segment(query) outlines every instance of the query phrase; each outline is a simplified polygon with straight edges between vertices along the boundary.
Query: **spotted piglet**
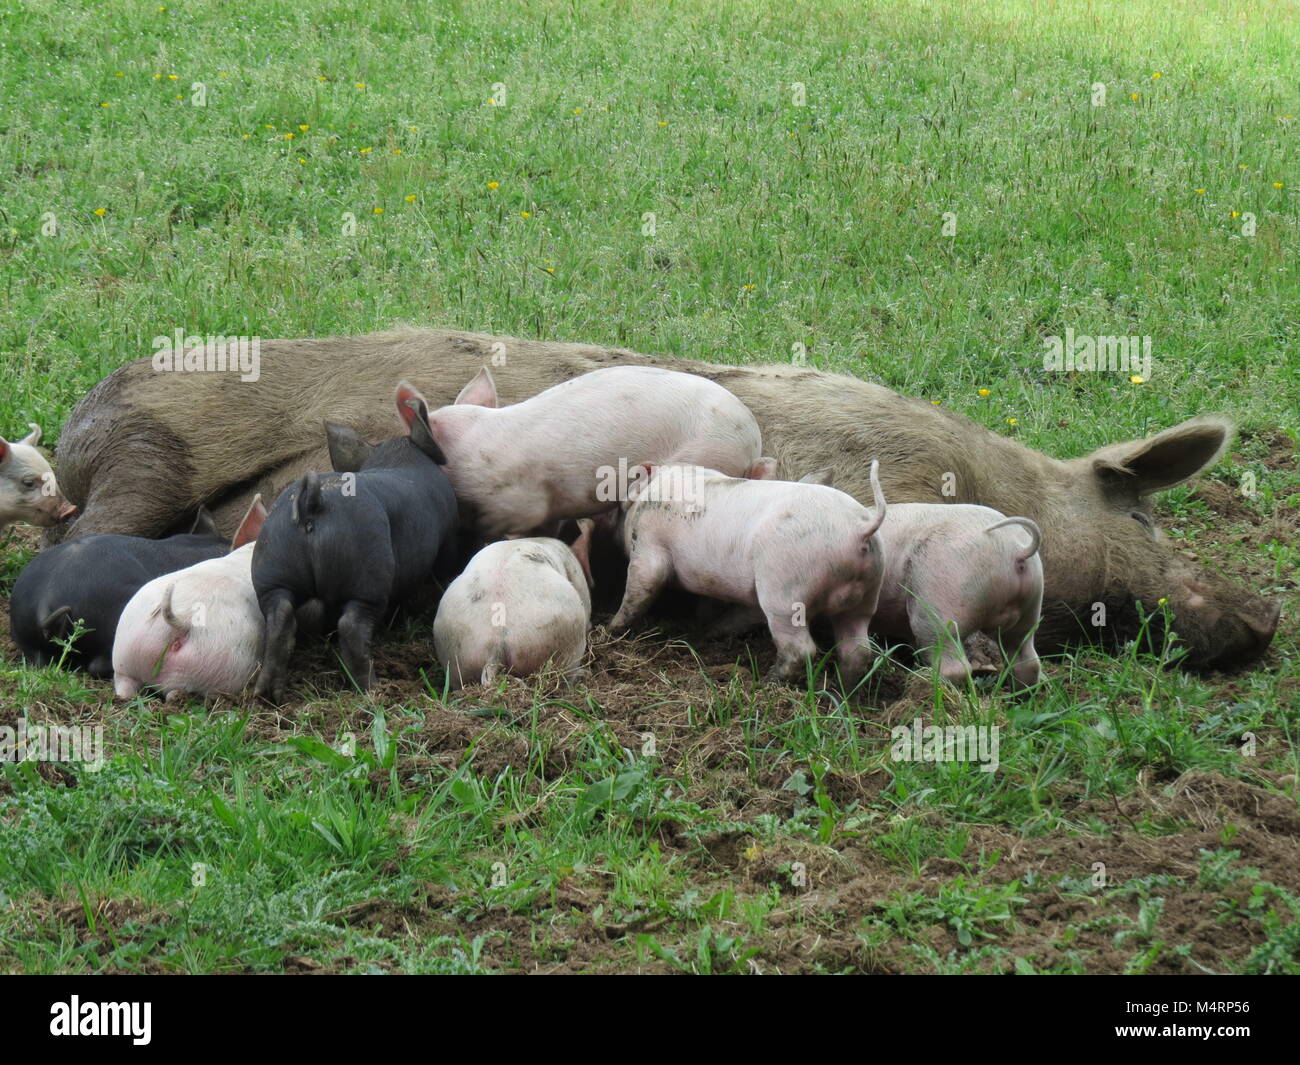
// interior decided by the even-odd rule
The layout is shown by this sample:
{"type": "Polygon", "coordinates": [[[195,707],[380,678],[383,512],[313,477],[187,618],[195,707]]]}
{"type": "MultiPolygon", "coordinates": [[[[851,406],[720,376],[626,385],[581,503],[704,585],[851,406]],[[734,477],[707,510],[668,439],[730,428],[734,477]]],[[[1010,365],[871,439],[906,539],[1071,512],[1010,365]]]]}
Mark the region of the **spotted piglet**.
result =
{"type": "Polygon", "coordinates": [[[740,479],[697,466],[643,467],[645,474],[630,490],[620,537],[630,557],[625,599],[609,627],[616,633],[629,627],[670,580],[690,592],[762,610],[779,654],[768,680],[788,680],[818,653],[808,625],[818,617],[827,617],[833,626],[843,681],[850,686],[862,677],[873,655],[867,638],[885,570],[885,552],[878,534],[887,511],[875,461],[870,474],[875,506],[870,511],[844,492],[816,483],[740,479]]]}

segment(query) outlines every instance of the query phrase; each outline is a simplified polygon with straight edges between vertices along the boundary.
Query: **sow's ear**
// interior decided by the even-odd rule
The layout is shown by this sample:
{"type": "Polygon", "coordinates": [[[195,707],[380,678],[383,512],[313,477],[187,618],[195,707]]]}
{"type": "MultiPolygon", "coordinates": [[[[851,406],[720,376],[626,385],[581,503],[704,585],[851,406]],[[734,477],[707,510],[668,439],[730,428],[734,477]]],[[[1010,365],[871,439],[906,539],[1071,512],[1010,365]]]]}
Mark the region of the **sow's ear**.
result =
{"type": "Polygon", "coordinates": [[[815,484],[829,487],[833,487],[834,475],[834,471],[832,467],[825,467],[809,473],[799,479],[799,483],[815,484]]]}
{"type": "Polygon", "coordinates": [[[1111,445],[1098,450],[1091,455],[1093,472],[1104,484],[1126,487],[1141,497],[1177,485],[1217,462],[1231,440],[1233,430],[1230,423],[1216,416],[1192,419],[1146,439],[1111,445]]]}
{"type": "Polygon", "coordinates": [[[242,520],[232,540],[232,551],[256,540],[267,517],[267,512],[262,502],[262,498],[259,492],[254,498],[242,520]]]}
{"type": "Polygon", "coordinates": [[[455,404],[460,405],[466,404],[492,408],[497,408],[499,404],[498,395],[495,383],[488,369],[483,366],[472,380],[463,388],[455,400],[455,404]]]}
{"type": "Polygon", "coordinates": [[[198,509],[192,526],[188,532],[192,535],[220,536],[214,517],[202,504],[198,509]]]}
{"type": "Polygon", "coordinates": [[[354,472],[358,471],[372,450],[372,446],[367,442],[351,427],[326,421],[324,427],[332,469],[336,472],[354,472]]]}
{"type": "Polygon", "coordinates": [[[409,434],[412,443],[436,463],[444,466],[447,461],[445,455],[433,436],[430,425],[428,404],[422,394],[406,381],[401,381],[398,386],[396,400],[399,415],[409,434]]]}
{"type": "Polygon", "coordinates": [[[28,435],[20,440],[19,442],[26,445],[35,446],[39,444],[42,437],[42,431],[40,427],[37,423],[27,423],[30,430],[28,435]]]}

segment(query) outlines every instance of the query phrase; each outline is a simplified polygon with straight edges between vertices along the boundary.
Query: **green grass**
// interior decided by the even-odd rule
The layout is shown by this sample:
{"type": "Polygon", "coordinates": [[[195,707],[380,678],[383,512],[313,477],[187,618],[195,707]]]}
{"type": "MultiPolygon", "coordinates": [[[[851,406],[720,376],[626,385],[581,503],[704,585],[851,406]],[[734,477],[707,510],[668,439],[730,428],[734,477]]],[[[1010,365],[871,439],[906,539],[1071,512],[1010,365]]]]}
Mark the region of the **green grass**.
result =
{"type": "MultiPolygon", "coordinates": [[[[1051,454],[1072,455],[1210,410],[1235,418],[1244,435],[1212,477],[1234,486],[1250,471],[1260,491],[1226,514],[1188,487],[1167,494],[1159,512],[1167,535],[1285,603],[1283,628],[1266,663],[1239,677],[1194,678],[1134,649],[1048,659],[1045,685],[1022,701],[986,691],[945,692],[891,660],[863,699],[754,688],[749,658],[715,646],[612,665],[571,693],[523,684],[486,699],[446,698],[412,674],[371,701],[343,693],[330,660],[293,721],[259,708],[114,704],[105,684],[20,664],[7,643],[0,664],[0,718],[104,725],[111,758],[102,770],[0,764],[0,968],[27,971],[728,971],[1295,972],[1300,966],[1297,631],[1294,620],[1300,424],[1297,25],[1291,3],[1037,5],[1013,0],[701,4],[371,3],[363,23],[334,3],[77,5],[0,1],[0,433],[38,420],[54,445],[62,418],[95,381],[176,329],[269,337],[363,332],[403,322],[602,343],[726,362],[808,359],[942,403],[1051,454]],[[888,726],[914,717],[1003,729],[1002,768],[890,761],[888,726]],[[1042,337],[1065,332],[1152,336],[1151,379],[1044,373],[1042,337]]],[[[33,545],[14,535],[0,553],[0,589],[7,593],[33,545]]],[[[427,619],[385,637],[390,647],[429,645],[427,619]]]]}

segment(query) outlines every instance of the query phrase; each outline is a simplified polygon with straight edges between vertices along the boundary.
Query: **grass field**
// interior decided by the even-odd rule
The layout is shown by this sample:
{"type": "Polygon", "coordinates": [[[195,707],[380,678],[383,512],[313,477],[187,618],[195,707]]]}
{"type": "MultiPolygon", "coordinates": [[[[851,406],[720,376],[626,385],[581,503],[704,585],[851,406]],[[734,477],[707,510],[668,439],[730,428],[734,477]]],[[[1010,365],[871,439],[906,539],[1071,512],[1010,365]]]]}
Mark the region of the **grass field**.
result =
{"type": "MultiPolygon", "coordinates": [[[[0,764],[0,970],[26,972],[1300,972],[1300,630],[1294,618],[1300,553],[1299,17],[1284,0],[1057,4],[986,0],[669,3],[370,3],[360,24],[351,4],[275,1],[77,5],[0,1],[0,432],[12,439],[37,420],[53,446],[66,413],[97,380],[175,329],[268,337],[359,333],[403,322],[613,344],[728,363],[807,358],[940,403],[1062,458],[1215,410],[1237,420],[1240,438],[1209,478],[1162,497],[1160,522],[1187,550],[1283,603],[1283,622],[1270,654],[1249,673],[1195,677],[1131,648],[1047,658],[1044,685],[1022,700],[991,690],[947,691],[900,658],[883,663],[862,698],[846,704],[814,677],[804,691],[759,686],[750,649],[675,629],[597,647],[591,678],[572,691],[540,680],[442,698],[427,617],[384,634],[371,698],[346,693],[329,648],[306,649],[293,710],[112,701],[111,686],[74,674],[24,668],[0,621],[0,721],[103,726],[109,761],[99,772],[47,763],[0,764]],[[891,761],[889,727],[925,721],[1001,726],[1000,768],[891,761]],[[1151,336],[1151,375],[1044,373],[1042,337],[1065,332],[1151,336]]],[[[3,599],[37,541],[18,528],[0,545],[3,599]]]]}

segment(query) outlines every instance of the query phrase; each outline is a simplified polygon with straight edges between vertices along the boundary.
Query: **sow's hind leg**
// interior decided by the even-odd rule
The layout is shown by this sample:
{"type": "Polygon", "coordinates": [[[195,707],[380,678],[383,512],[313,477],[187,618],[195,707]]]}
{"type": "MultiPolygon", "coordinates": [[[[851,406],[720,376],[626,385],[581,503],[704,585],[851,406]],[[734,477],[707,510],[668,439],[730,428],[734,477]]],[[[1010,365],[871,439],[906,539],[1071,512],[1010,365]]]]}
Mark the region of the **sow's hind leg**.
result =
{"type": "Polygon", "coordinates": [[[204,500],[195,497],[196,472],[189,445],[160,421],[138,410],[116,411],[113,418],[83,416],[82,408],[95,402],[102,388],[115,379],[111,376],[94,389],[72,414],[61,436],[57,456],[57,474],[60,487],[79,510],[71,523],[52,527],[46,534],[46,544],[98,533],[114,533],[155,538],[174,526],[204,500]]]}

